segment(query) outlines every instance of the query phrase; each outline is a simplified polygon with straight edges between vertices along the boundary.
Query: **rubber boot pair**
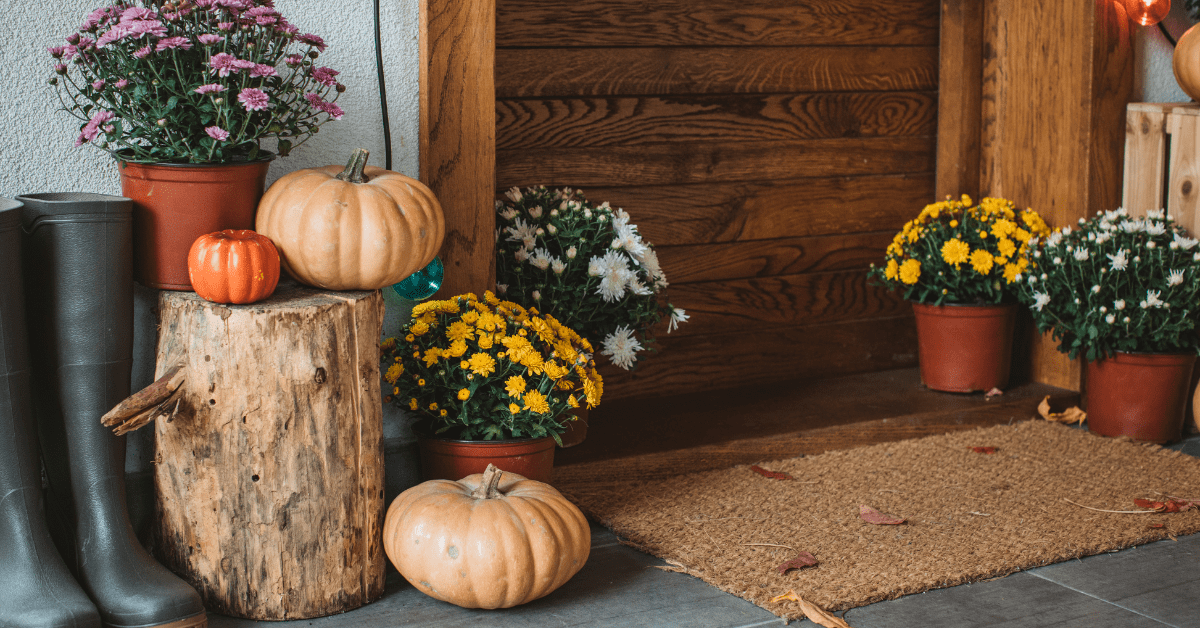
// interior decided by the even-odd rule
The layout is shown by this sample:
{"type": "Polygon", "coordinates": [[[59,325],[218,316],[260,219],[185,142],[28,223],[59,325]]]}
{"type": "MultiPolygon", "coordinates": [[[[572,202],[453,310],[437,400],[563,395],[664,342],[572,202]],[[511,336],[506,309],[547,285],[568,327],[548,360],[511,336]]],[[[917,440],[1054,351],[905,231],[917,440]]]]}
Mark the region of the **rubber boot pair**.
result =
{"type": "Polygon", "coordinates": [[[17,197],[24,207],[6,200],[0,215],[0,527],[0,625],[24,628],[201,628],[208,623],[198,593],[151,558],[137,540],[127,515],[124,481],[125,441],[100,424],[101,415],[129,395],[133,320],[131,205],[129,199],[92,194],[50,194],[17,197]],[[43,512],[41,475],[37,466],[38,440],[48,485],[43,512]]]}

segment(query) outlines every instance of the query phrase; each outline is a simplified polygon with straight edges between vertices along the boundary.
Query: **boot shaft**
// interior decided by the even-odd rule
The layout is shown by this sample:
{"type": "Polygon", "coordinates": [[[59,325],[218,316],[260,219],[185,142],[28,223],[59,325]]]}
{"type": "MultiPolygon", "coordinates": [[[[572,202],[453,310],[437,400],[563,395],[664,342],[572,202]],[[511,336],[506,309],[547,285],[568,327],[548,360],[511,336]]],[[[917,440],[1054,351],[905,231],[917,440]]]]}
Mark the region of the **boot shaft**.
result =
{"type": "Polygon", "coordinates": [[[41,488],[40,474],[37,462],[37,447],[29,401],[29,373],[21,263],[20,203],[0,197],[0,496],[17,490],[41,488]]]}

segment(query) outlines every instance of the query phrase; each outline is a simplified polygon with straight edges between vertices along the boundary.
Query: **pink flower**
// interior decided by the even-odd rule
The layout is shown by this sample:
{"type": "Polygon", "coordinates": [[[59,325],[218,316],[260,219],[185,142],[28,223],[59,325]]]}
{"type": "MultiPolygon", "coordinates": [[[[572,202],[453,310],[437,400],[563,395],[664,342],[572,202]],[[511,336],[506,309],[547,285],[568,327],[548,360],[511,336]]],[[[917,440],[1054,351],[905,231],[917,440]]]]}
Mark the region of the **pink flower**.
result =
{"type": "Polygon", "coordinates": [[[277,16],[278,12],[274,8],[267,6],[257,6],[246,11],[245,15],[253,17],[264,16],[277,16]]]}
{"type": "Polygon", "coordinates": [[[314,34],[308,33],[298,36],[299,40],[304,43],[317,48],[317,49],[322,52],[326,49],[326,44],[322,38],[314,34]]]}
{"type": "Polygon", "coordinates": [[[247,111],[267,109],[269,98],[265,92],[255,88],[242,89],[239,94],[238,99],[247,111]]]}
{"type": "Polygon", "coordinates": [[[202,9],[206,9],[210,8],[214,4],[212,0],[194,0],[193,4],[197,7],[202,9]]]}
{"type": "Polygon", "coordinates": [[[241,11],[249,8],[252,6],[247,0],[215,0],[214,5],[228,9],[235,12],[241,11]]]}
{"type": "Polygon", "coordinates": [[[120,23],[126,23],[137,20],[148,20],[156,18],[154,11],[141,7],[131,7],[124,10],[120,17],[120,23]]]}
{"type": "Polygon", "coordinates": [[[168,49],[179,48],[185,50],[190,50],[193,46],[192,42],[187,37],[179,36],[161,39],[158,43],[155,50],[160,52],[168,49]]]}
{"type": "Polygon", "coordinates": [[[118,24],[100,35],[96,43],[97,47],[103,48],[109,44],[120,40],[131,34],[127,27],[118,24]]]}
{"type": "Polygon", "coordinates": [[[115,83],[114,87],[119,90],[124,89],[130,82],[126,79],[122,78],[115,83]]]}
{"type": "Polygon", "coordinates": [[[227,32],[233,30],[236,24],[232,22],[221,22],[217,25],[219,30],[227,32]]]}
{"type": "Polygon", "coordinates": [[[280,18],[280,22],[276,25],[275,29],[290,36],[294,36],[300,31],[297,27],[287,22],[282,18],[280,18]]]}
{"type": "Polygon", "coordinates": [[[147,57],[151,52],[151,46],[147,45],[139,49],[132,54],[139,59],[147,57]]]}
{"type": "Polygon", "coordinates": [[[239,59],[234,59],[231,63],[234,68],[242,70],[253,70],[257,65],[254,61],[239,59]]]}
{"type": "Polygon", "coordinates": [[[304,58],[302,55],[296,54],[291,54],[284,58],[286,64],[290,66],[299,66],[302,62],[304,58]]]}
{"type": "Polygon", "coordinates": [[[55,72],[60,75],[65,75],[67,72],[67,65],[60,63],[55,65],[55,72]]]}
{"type": "Polygon", "coordinates": [[[221,141],[227,140],[230,134],[229,132],[217,126],[205,127],[205,131],[208,136],[216,140],[221,141]]]}
{"type": "Polygon", "coordinates": [[[195,89],[194,92],[199,94],[218,93],[228,90],[225,86],[218,84],[206,84],[195,89]]]}
{"type": "Polygon", "coordinates": [[[100,134],[100,126],[107,122],[115,117],[113,112],[105,110],[101,110],[90,119],[83,127],[80,135],[75,142],[75,146],[78,147],[87,142],[95,139],[100,134]]]}
{"type": "Polygon", "coordinates": [[[63,60],[65,61],[70,60],[75,57],[78,51],[77,47],[74,45],[68,45],[64,47],[63,60]]]}
{"type": "Polygon", "coordinates": [[[96,42],[90,38],[86,37],[81,37],[76,45],[80,52],[93,48],[96,42]]]}
{"type": "Polygon", "coordinates": [[[78,45],[81,40],[81,36],[77,33],[73,33],[66,38],[67,43],[73,45],[78,45]]]}
{"type": "Polygon", "coordinates": [[[304,97],[309,103],[311,107],[318,110],[329,114],[332,119],[336,120],[340,120],[345,113],[339,106],[334,103],[324,101],[322,97],[315,93],[307,93],[304,97]]]}
{"type": "Polygon", "coordinates": [[[95,81],[91,84],[93,89],[98,91],[103,89],[106,83],[105,79],[99,79],[95,81]]]}
{"type": "Polygon", "coordinates": [[[118,8],[114,6],[110,6],[94,10],[81,26],[79,30],[84,31],[92,31],[102,24],[111,20],[116,14],[118,8]]]}
{"type": "Polygon", "coordinates": [[[227,53],[222,52],[214,55],[210,58],[209,64],[218,75],[222,77],[228,76],[231,71],[237,71],[233,64],[237,59],[233,56],[227,53]]]}
{"type": "Polygon", "coordinates": [[[57,46],[55,47],[48,47],[47,50],[55,59],[61,59],[66,51],[66,46],[57,46]]]}
{"type": "Polygon", "coordinates": [[[313,67],[311,70],[312,77],[318,82],[327,86],[334,86],[337,82],[335,78],[340,72],[327,67],[313,67]]]}
{"type": "Polygon", "coordinates": [[[271,25],[277,22],[278,18],[274,16],[267,15],[263,15],[255,18],[256,23],[261,26],[266,26],[271,25]]]}
{"type": "Polygon", "coordinates": [[[226,38],[220,35],[206,33],[198,36],[197,38],[202,45],[212,45],[222,41],[226,38]]]}
{"type": "Polygon", "coordinates": [[[278,76],[278,73],[274,67],[266,64],[256,64],[250,71],[250,77],[257,77],[278,76]]]}
{"type": "Polygon", "coordinates": [[[127,23],[122,22],[121,26],[129,30],[129,36],[136,38],[140,38],[144,35],[149,35],[157,37],[164,37],[167,33],[166,27],[160,22],[156,20],[152,20],[142,21],[140,20],[127,23]]]}

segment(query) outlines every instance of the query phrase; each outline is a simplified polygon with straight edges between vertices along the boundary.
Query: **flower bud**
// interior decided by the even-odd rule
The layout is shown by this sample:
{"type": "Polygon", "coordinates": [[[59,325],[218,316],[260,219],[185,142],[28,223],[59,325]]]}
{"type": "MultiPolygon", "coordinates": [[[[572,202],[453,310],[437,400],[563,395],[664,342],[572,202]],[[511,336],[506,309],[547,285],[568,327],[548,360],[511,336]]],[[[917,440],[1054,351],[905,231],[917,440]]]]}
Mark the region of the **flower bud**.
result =
{"type": "Polygon", "coordinates": [[[159,119],[156,121],[156,125],[160,127],[165,127],[166,125],[166,120],[164,119],[159,119]]]}
{"type": "Polygon", "coordinates": [[[74,33],[66,38],[67,43],[73,45],[77,45],[80,40],[80,36],[78,33],[74,33]]]}
{"type": "Polygon", "coordinates": [[[57,77],[52,77],[48,79],[48,83],[51,85],[57,85],[58,81],[57,77]]]}
{"type": "Polygon", "coordinates": [[[60,75],[65,75],[67,72],[67,66],[61,63],[55,65],[55,72],[60,75]]]}
{"type": "Polygon", "coordinates": [[[346,87],[344,84],[338,83],[337,82],[335,90],[339,93],[343,93],[346,91],[346,87]]]}
{"type": "Polygon", "coordinates": [[[318,58],[319,54],[316,50],[311,50],[308,52],[308,56],[313,59],[314,59],[318,58]]]}
{"type": "Polygon", "coordinates": [[[219,105],[223,104],[224,100],[220,97],[216,97],[218,98],[214,98],[214,104],[219,105]]]}

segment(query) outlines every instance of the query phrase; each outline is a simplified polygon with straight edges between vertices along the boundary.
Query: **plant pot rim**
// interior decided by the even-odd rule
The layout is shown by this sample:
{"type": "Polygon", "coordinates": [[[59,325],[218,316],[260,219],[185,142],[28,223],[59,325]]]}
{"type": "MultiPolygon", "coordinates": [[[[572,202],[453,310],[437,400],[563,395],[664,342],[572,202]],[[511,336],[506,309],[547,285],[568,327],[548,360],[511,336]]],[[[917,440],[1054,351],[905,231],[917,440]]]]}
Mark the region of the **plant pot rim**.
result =
{"type": "Polygon", "coordinates": [[[120,153],[112,153],[113,157],[117,160],[122,167],[129,165],[148,167],[191,168],[222,167],[267,163],[277,158],[275,153],[268,151],[260,150],[257,158],[253,160],[237,159],[233,161],[225,162],[185,163],[151,161],[147,162],[124,159],[120,153]]]}
{"type": "Polygon", "coordinates": [[[417,434],[418,441],[434,441],[452,444],[457,444],[510,446],[522,443],[530,443],[547,440],[553,441],[553,436],[505,439],[481,440],[471,440],[455,439],[436,436],[417,434]]]}
{"type": "Polygon", "coordinates": [[[927,308],[948,307],[981,308],[995,308],[1016,307],[1020,305],[1019,303],[999,303],[995,304],[983,303],[944,303],[940,305],[936,305],[931,303],[924,303],[910,299],[910,303],[915,306],[919,305],[927,308]]]}
{"type": "Polygon", "coordinates": [[[1112,360],[1116,357],[1122,361],[1133,362],[1157,360],[1167,360],[1174,358],[1183,361],[1189,358],[1193,359],[1197,357],[1195,350],[1189,351],[1154,352],[1148,351],[1132,351],[1114,350],[1110,356],[1088,363],[1095,364],[1112,360]]]}

